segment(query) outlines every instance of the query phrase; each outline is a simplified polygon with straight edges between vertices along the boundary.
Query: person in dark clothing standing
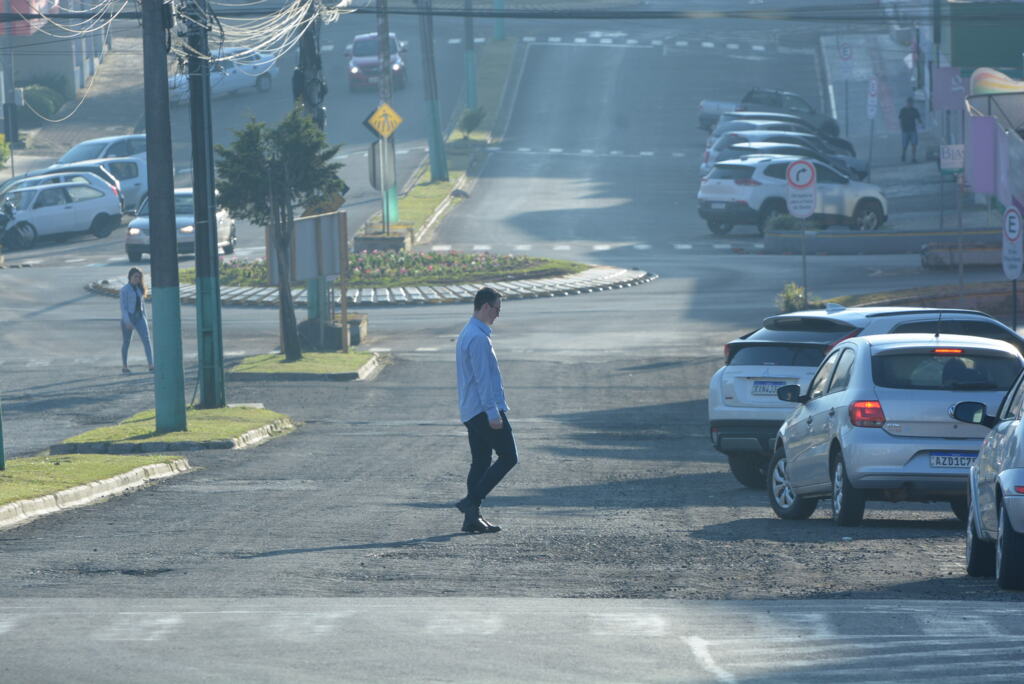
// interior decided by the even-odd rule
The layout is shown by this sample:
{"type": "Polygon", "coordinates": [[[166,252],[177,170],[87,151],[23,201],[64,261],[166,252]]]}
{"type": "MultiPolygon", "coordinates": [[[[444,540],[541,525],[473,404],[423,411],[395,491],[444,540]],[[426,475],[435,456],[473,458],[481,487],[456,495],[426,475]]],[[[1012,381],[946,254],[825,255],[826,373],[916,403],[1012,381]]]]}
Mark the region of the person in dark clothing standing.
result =
{"type": "Polygon", "coordinates": [[[145,288],[142,272],[137,268],[131,268],[128,274],[128,283],[123,286],[120,292],[120,303],[122,338],[122,373],[127,375],[131,372],[128,366],[127,357],[129,346],[133,331],[137,333],[142,342],[147,359],[149,372],[154,370],[153,358],[145,310],[145,288]]]}
{"type": "Polygon", "coordinates": [[[910,146],[912,151],[912,162],[916,162],[916,150],[918,143],[918,138],[917,129],[918,125],[923,123],[920,113],[914,106],[912,97],[908,97],[906,105],[898,113],[902,134],[902,150],[901,161],[906,161],[906,157],[907,147],[910,146]]]}
{"type": "Polygon", "coordinates": [[[490,338],[492,324],[500,314],[501,296],[494,288],[484,287],[475,294],[473,315],[460,334],[456,343],[456,364],[460,417],[467,429],[471,455],[471,465],[467,479],[467,495],[455,505],[465,515],[461,531],[473,533],[485,533],[498,532],[501,528],[481,518],[480,507],[485,497],[518,462],[517,450],[511,427],[506,416],[509,408],[505,399],[500,371],[490,338]],[[492,463],[492,453],[496,453],[498,458],[492,463]]]}

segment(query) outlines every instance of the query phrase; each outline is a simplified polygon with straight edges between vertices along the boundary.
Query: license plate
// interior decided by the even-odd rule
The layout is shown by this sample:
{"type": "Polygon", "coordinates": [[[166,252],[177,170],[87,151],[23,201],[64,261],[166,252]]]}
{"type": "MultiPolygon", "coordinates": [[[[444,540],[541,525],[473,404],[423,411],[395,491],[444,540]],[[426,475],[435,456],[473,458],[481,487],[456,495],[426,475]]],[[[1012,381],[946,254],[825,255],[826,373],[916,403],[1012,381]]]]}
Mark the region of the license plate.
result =
{"type": "Polygon", "coordinates": [[[976,454],[972,453],[961,453],[957,452],[941,453],[934,452],[930,454],[930,463],[931,467],[940,468],[969,468],[975,462],[976,454]]]}
{"type": "Polygon", "coordinates": [[[375,76],[372,76],[368,77],[367,82],[371,84],[375,84],[379,82],[379,77],[375,76]]]}
{"type": "Polygon", "coordinates": [[[726,203],[722,202],[711,202],[710,207],[713,209],[725,209],[726,205],[726,203]]]}
{"type": "Polygon", "coordinates": [[[777,390],[785,384],[779,381],[772,381],[754,380],[751,392],[754,396],[777,396],[777,390]]]}

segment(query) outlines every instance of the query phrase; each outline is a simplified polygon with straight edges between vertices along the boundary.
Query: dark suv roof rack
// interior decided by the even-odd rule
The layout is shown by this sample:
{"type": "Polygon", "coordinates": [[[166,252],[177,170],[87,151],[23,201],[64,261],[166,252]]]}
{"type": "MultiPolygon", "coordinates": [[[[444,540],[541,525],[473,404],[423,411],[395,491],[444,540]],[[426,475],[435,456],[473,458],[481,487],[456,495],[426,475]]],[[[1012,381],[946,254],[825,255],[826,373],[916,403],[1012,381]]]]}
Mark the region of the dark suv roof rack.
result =
{"type": "Polygon", "coordinates": [[[966,314],[976,314],[987,318],[991,318],[991,316],[981,311],[965,309],[929,308],[911,309],[902,309],[895,311],[891,311],[877,312],[865,314],[868,318],[892,316],[921,313],[923,314],[930,313],[936,313],[940,311],[943,313],[966,314]]]}

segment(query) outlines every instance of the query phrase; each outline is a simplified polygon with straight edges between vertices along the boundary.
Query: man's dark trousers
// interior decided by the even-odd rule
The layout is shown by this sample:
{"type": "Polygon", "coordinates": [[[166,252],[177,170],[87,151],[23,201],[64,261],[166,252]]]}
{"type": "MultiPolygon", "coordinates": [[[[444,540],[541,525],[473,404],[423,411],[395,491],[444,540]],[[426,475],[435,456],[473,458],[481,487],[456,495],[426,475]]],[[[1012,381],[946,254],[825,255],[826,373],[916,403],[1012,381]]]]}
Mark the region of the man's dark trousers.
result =
{"type": "Polygon", "coordinates": [[[518,462],[516,445],[510,425],[503,410],[500,414],[503,424],[502,429],[496,430],[491,428],[486,412],[481,412],[465,423],[467,429],[472,459],[471,466],[467,480],[467,500],[478,507],[482,501],[490,492],[518,462]],[[492,464],[491,457],[492,453],[496,453],[498,457],[492,464]]]}

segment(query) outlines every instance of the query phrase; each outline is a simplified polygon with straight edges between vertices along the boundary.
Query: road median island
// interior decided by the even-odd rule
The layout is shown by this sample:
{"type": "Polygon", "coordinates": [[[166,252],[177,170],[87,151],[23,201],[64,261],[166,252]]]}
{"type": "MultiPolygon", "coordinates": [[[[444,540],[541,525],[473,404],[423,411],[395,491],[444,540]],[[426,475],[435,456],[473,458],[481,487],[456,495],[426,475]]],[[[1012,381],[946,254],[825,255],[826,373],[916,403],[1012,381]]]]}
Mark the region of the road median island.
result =
{"type": "Polygon", "coordinates": [[[821,304],[832,302],[846,307],[863,306],[896,306],[956,308],[964,308],[980,310],[997,317],[1004,316],[1008,318],[1012,316],[1012,282],[1007,280],[965,283],[962,290],[957,284],[931,286],[884,292],[840,296],[824,300],[821,304]]]}
{"type": "Polygon", "coordinates": [[[7,460],[5,471],[0,471],[0,529],[12,527],[42,516],[89,504],[145,486],[153,481],[191,471],[191,464],[182,456],[153,454],[114,454],[76,453],[75,454],[43,455],[7,460]]]}
{"type": "Polygon", "coordinates": [[[143,411],[115,425],[98,428],[68,439],[50,448],[50,454],[86,453],[121,454],[192,451],[208,449],[234,449],[254,446],[270,439],[287,433],[296,427],[287,416],[257,406],[231,406],[217,409],[187,409],[186,416],[188,427],[186,431],[158,434],[155,429],[155,410],[143,411]]]}
{"type": "Polygon", "coordinates": [[[347,381],[372,379],[385,363],[383,357],[377,353],[352,351],[348,353],[332,352],[305,352],[299,361],[287,362],[283,354],[266,354],[243,358],[240,362],[228,371],[231,380],[314,380],[347,381]]]}

